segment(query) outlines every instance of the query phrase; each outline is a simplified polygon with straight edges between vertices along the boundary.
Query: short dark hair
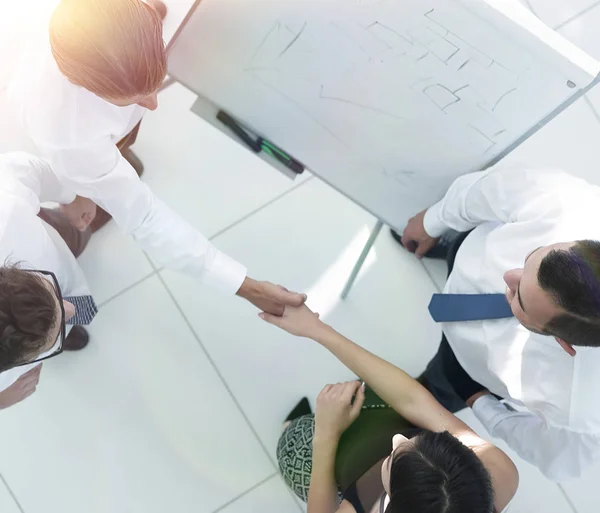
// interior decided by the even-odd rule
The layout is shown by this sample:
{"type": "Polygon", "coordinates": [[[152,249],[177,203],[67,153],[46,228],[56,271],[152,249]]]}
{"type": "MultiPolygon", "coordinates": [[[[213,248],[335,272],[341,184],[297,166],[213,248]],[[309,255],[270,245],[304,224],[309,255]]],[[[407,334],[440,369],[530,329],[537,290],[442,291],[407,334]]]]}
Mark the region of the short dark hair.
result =
{"type": "Polygon", "coordinates": [[[45,284],[45,279],[38,274],[20,269],[16,266],[2,266],[0,270],[0,372],[7,370],[38,354],[48,342],[48,337],[58,320],[57,299],[45,284]]]}
{"type": "Polygon", "coordinates": [[[550,294],[554,300],[565,312],[556,316],[547,323],[544,331],[548,334],[559,338],[575,346],[600,347],[600,241],[582,240],[574,243],[572,247],[567,250],[554,250],[549,252],[541,262],[538,272],[538,282],[541,288],[550,294]]]}
{"type": "Polygon", "coordinates": [[[399,448],[393,460],[390,473],[390,502],[385,513],[403,513],[407,512],[430,513],[492,513],[494,509],[494,495],[490,475],[477,455],[449,432],[435,432],[425,431],[415,437],[411,447],[405,450],[399,448]]]}

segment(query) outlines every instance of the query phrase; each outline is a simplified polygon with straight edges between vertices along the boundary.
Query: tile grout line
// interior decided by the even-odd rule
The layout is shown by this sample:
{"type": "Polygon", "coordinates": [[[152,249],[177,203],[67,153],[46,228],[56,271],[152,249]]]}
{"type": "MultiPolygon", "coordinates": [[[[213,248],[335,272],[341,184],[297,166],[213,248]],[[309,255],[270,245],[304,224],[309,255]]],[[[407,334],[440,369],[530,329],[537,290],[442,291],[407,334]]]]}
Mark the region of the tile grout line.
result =
{"type": "Polygon", "coordinates": [[[600,6],[600,0],[597,1],[585,8],[581,11],[553,27],[552,27],[554,31],[559,31],[567,25],[576,20],[580,17],[586,14],[599,6],[600,6]]]}
{"type": "Polygon", "coordinates": [[[98,308],[101,308],[105,306],[110,302],[124,294],[143,282],[159,273],[158,269],[152,270],[152,272],[133,283],[107,299],[97,304],[98,308]]]}
{"type": "MultiPolygon", "coordinates": [[[[216,238],[222,235],[251,217],[270,205],[283,198],[289,193],[298,189],[315,178],[315,176],[312,176],[307,179],[293,186],[279,195],[249,213],[244,215],[224,228],[207,238],[211,242],[216,238]]],[[[167,267],[163,266],[156,267],[156,266],[149,256],[144,251],[144,254],[148,260],[152,268],[157,272],[167,269],[167,267]]]]}
{"type": "MultiPolygon", "coordinates": [[[[147,253],[143,252],[153,271],[149,274],[102,302],[97,306],[102,307],[129,291],[141,283],[152,277],[157,276],[186,323],[219,378],[257,440],[273,467],[277,467],[269,452],[258,435],[250,421],[210,355],[197,334],[177,301],[159,272],[165,267],[157,267],[147,253]]],[[[212,235],[208,240],[212,240],[218,237],[277,201],[283,198],[288,194],[298,189],[316,177],[312,176],[307,179],[291,187],[271,200],[238,219],[234,222],[212,235]]],[[[274,477],[278,476],[278,472],[275,472],[257,484],[222,506],[212,513],[217,513],[221,511],[226,507],[274,477]]],[[[294,499],[293,493],[286,487],[292,498],[302,513],[302,507],[294,499]]]]}
{"type": "Polygon", "coordinates": [[[438,285],[436,280],[433,277],[433,276],[428,268],[425,264],[423,259],[422,258],[419,262],[425,271],[425,272],[433,284],[438,293],[441,293],[442,291],[438,285]]]}
{"type": "Polygon", "coordinates": [[[267,207],[273,204],[283,198],[290,193],[298,189],[315,178],[314,175],[303,181],[294,185],[290,188],[285,191],[249,213],[243,216],[226,227],[220,230],[207,239],[212,240],[222,235],[226,232],[258,213],[267,207]]]}
{"type": "Polygon", "coordinates": [[[530,0],[523,0],[528,9],[537,17],[539,18],[539,17],[536,12],[531,3],[530,0]]]}
{"type": "Polygon", "coordinates": [[[0,480],[8,491],[13,500],[21,513],[24,513],[24,509],[22,507],[15,494],[8,484],[1,472],[0,475],[0,480]]]}
{"type": "Polygon", "coordinates": [[[202,342],[199,336],[196,332],[191,323],[160,273],[156,275],[158,277],[186,324],[214,370],[231,398],[249,427],[256,439],[266,455],[273,468],[277,469],[275,462],[271,457],[270,453],[260,438],[254,427],[231,389],[208,351],[202,342]]]}
{"type": "Polygon", "coordinates": [[[566,491],[560,483],[556,483],[557,486],[563,495],[566,501],[569,505],[574,513],[578,513],[575,505],[566,491]]]}
{"type": "Polygon", "coordinates": [[[213,513],[219,513],[232,504],[248,494],[261,486],[269,481],[275,477],[279,474],[275,472],[264,479],[243,492],[234,498],[230,500],[213,511],[213,513]]]}
{"type": "Polygon", "coordinates": [[[151,267],[154,271],[159,271],[160,269],[156,267],[156,266],[152,260],[152,258],[145,252],[147,251],[143,251],[143,253],[149,263],[151,267]]]}

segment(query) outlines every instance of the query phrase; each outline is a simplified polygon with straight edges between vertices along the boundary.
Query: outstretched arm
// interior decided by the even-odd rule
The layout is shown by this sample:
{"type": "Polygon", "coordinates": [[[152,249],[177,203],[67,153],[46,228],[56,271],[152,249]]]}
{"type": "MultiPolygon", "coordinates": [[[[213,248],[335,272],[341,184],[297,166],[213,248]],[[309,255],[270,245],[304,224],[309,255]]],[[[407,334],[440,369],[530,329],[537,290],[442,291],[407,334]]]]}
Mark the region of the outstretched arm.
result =
{"type": "Polygon", "coordinates": [[[313,339],[331,352],[345,365],[364,381],[397,412],[416,426],[432,431],[448,431],[474,450],[487,468],[492,478],[496,497],[495,504],[497,511],[502,511],[514,495],[518,485],[518,473],[515,466],[505,453],[493,445],[483,440],[458,418],[447,410],[420,384],[405,372],[394,365],[378,357],[345,337],[329,326],[320,321],[319,317],[306,306],[296,308],[287,308],[282,318],[262,313],[261,318],[295,335],[313,339]]]}

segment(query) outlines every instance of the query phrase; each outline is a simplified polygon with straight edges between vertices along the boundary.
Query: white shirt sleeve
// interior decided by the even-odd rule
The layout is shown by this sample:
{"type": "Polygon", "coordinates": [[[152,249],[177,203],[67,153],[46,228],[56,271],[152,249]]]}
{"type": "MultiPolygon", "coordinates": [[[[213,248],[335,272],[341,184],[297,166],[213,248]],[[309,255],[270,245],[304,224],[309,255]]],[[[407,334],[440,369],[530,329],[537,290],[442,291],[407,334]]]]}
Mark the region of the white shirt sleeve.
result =
{"type": "Polygon", "coordinates": [[[437,237],[447,230],[452,229],[461,232],[466,232],[485,222],[496,221],[504,224],[539,218],[553,208],[555,198],[559,198],[563,184],[567,186],[573,184],[573,178],[561,171],[546,169],[528,169],[521,167],[502,167],[496,166],[488,170],[464,175],[455,180],[443,198],[425,212],[424,227],[429,236],[437,237]]]}
{"type": "Polygon", "coordinates": [[[504,404],[491,395],[486,395],[479,398],[473,405],[473,411],[491,435],[502,439],[523,459],[538,467],[545,476],[555,481],[559,481],[580,476],[585,469],[600,458],[600,437],[592,434],[576,432],[565,428],[550,426],[541,418],[530,412],[518,412],[507,409],[504,404]]]}
{"type": "Polygon", "coordinates": [[[48,202],[69,203],[74,199],[74,195],[64,187],[52,170],[47,162],[32,155],[22,152],[6,153],[0,157],[0,170],[2,174],[1,187],[5,191],[20,199],[33,209],[34,213],[39,212],[41,203],[48,202]]]}
{"type": "Polygon", "coordinates": [[[122,156],[114,144],[107,139],[79,148],[41,148],[49,160],[53,170],[64,184],[78,195],[89,198],[110,213],[121,230],[132,235],[141,247],[162,265],[190,274],[203,282],[227,294],[233,294],[238,291],[246,276],[246,268],[221,252],[205,237],[157,198],[148,186],[141,181],[132,167],[122,156]]]}

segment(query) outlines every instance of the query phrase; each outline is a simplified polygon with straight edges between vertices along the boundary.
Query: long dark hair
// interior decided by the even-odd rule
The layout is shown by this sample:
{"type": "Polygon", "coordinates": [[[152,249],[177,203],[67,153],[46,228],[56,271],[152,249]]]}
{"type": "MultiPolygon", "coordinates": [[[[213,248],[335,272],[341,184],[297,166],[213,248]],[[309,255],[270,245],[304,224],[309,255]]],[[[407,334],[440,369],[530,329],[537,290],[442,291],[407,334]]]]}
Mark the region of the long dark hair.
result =
{"type": "Polygon", "coordinates": [[[385,513],[492,513],[494,509],[494,495],[490,476],[481,461],[473,451],[448,432],[433,432],[425,431],[413,439],[412,445],[405,450],[399,449],[395,454],[390,473],[390,502],[385,513]]]}

